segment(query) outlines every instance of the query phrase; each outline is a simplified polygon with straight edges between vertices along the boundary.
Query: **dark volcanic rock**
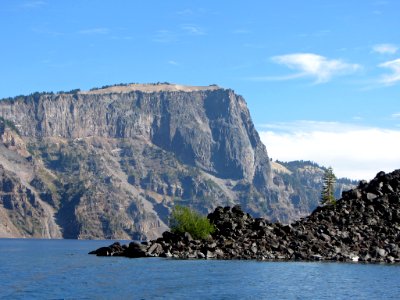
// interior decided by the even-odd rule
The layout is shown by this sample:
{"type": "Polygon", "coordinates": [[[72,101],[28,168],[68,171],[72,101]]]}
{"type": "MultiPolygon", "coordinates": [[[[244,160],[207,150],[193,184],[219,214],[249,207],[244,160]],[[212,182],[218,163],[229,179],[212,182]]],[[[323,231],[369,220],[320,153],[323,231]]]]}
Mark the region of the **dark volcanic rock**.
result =
{"type": "MultiPolygon", "coordinates": [[[[261,218],[254,218],[241,210],[240,206],[228,207],[218,207],[208,215],[209,220],[216,226],[216,232],[207,240],[195,240],[188,238],[188,234],[181,235],[168,232],[164,232],[163,237],[139,246],[144,256],[151,256],[172,257],[184,259],[193,258],[216,259],[246,259],[269,260],[313,260],[383,262],[391,263],[400,261],[400,169],[388,174],[381,172],[369,183],[362,182],[356,189],[343,193],[343,198],[338,201],[336,205],[319,207],[308,217],[290,225],[283,225],[279,223],[271,223],[261,218]]],[[[121,255],[131,257],[127,248],[121,255]]],[[[96,251],[105,252],[104,247],[96,251]]]]}
{"type": "Polygon", "coordinates": [[[102,247],[96,250],[89,252],[89,254],[95,254],[98,256],[117,256],[119,255],[127,249],[128,248],[124,245],[125,246],[121,246],[119,242],[116,242],[111,245],[107,247],[102,247]]]}

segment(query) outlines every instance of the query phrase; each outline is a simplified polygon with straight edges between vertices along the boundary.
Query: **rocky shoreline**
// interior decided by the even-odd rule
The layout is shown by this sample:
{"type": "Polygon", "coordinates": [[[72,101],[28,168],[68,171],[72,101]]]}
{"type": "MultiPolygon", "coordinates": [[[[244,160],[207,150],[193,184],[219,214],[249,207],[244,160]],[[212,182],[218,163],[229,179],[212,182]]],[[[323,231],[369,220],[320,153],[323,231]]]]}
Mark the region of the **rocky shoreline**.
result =
{"type": "Polygon", "coordinates": [[[319,260],[400,263],[400,169],[390,173],[379,172],[375,178],[369,182],[361,181],[357,188],[349,191],[343,192],[342,199],[338,200],[336,205],[319,207],[309,216],[289,225],[273,223],[261,218],[254,218],[247,213],[243,212],[240,206],[228,207],[218,207],[208,215],[209,220],[215,225],[216,231],[206,240],[195,240],[188,233],[182,234],[175,234],[167,231],[158,239],[142,243],[132,242],[128,245],[122,245],[117,242],[107,247],[102,247],[89,253],[101,256],[150,257],[169,257],[181,259],[212,259],[299,260],[312,261],[319,260]]]}

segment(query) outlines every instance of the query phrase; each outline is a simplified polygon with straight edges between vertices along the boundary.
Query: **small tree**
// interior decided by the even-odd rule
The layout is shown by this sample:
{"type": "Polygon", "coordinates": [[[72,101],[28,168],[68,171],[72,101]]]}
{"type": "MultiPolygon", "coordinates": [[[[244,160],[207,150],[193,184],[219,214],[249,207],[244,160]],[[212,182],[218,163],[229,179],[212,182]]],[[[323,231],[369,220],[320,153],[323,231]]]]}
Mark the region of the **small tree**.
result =
{"type": "Polygon", "coordinates": [[[215,228],[206,217],[201,215],[188,207],[178,205],[173,208],[171,213],[169,222],[170,224],[170,228],[173,233],[183,233],[187,232],[195,239],[204,239],[208,237],[212,233],[215,231],[215,228]]]}
{"type": "Polygon", "coordinates": [[[321,202],[323,205],[332,204],[336,204],[336,200],[334,196],[334,189],[336,180],[336,176],[334,175],[332,167],[329,167],[325,172],[323,179],[323,188],[321,194],[321,202]]]}

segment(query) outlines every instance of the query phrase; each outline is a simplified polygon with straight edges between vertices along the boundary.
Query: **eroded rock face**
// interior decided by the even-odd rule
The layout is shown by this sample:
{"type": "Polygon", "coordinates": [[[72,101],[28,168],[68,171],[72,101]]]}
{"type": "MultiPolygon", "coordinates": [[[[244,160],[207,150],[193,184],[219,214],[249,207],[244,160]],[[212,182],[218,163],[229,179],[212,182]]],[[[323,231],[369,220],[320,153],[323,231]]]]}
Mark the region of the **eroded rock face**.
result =
{"type": "MultiPolygon", "coordinates": [[[[400,169],[388,174],[381,172],[369,183],[361,182],[358,188],[343,193],[343,198],[333,206],[318,207],[309,217],[289,225],[274,224],[262,218],[254,218],[247,213],[243,212],[240,206],[216,208],[214,212],[208,215],[209,220],[216,226],[216,232],[206,240],[194,240],[187,234],[175,234],[168,232],[163,232],[163,237],[141,245],[140,257],[150,257],[154,256],[179,258],[184,259],[196,258],[205,259],[247,259],[270,260],[321,260],[344,261],[381,262],[393,263],[400,262],[400,169]]],[[[125,246],[112,251],[111,247],[107,252],[96,250],[90,253],[108,256],[113,255],[133,257],[139,257],[139,253],[125,246]]]]}
{"type": "Polygon", "coordinates": [[[233,90],[211,89],[191,92],[175,91],[153,92],[132,91],[127,93],[69,94],[44,95],[27,97],[16,101],[2,101],[0,108],[0,115],[16,124],[22,136],[41,138],[53,137],[71,139],[93,137],[130,139],[140,137],[165,150],[173,152],[184,163],[199,167],[208,172],[224,178],[243,179],[252,182],[255,176],[260,185],[264,185],[269,171],[268,157],[251,121],[250,116],[243,98],[234,94],[233,90]]]}
{"type": "MultiPolygon", "coordinates": [[[[234,190],[237,184],[248,187],[255,186],[253,193],[260,199],[268,199],[270,193],[269,180],[271,171],[266,150],[253,126],[245,101],[231,90],[215,87],[187,87],[172,85],[133,85],[67,94],[39,94],[0,101],[0,116],[16,127],[18,134],[3,125],[2,142],[8,151],[3,160],[10,171],[14,171],[8,159],[15,154],[32,160],[31,165],[27,164],[24,172],[16,175],[26,177],[26,185],[36,191],[39,197],[53,208],[55,218],[62,229],[64,238],[153,238],[160,235],[166,228],[169,209],[174,201],[190,201],[191,205],[207,213],[216,206],[244,202],[251,188],[234,190]]],[[[265,214],[269,209],[266,205],[260,213],[265,214]]],[[[259,210],[257,203],[253,203],[253,210],[259,210]]]]}
{"type": "Polygon", "coordinates": [[[7,122],[0,122],[0,165],[20,179],[22,185],[33,192],[37,200],[48,205],[48,210],[60,228],[62,236],[66,238],[87,238],[154,239],[167,229],[169,210],[176,203],[187,204],[204,213],[209,213],[218,206],[231,206],[238,204],[253,215],[268,217],[274,221],[288,222],[304,215],[314,208],[319,197],[319,190],[314,189],[312,200],[299,193],[288,178],[272,171],[267,152],[254,127],[244,99],[230,90],[215,86],[201,87],[189,87],[167,84],[117,86],[85,92],[51,94],[39,93],[0,101],[0,116],[7,122]]]}
{"type": "Polygon", "coordinates": [[[0,208],[0,236],[5,237],[39,237],[54,238],[61,237],[59,230],[53,219],[53,215],[46,205],[41,202],[36,196],[33,191],[23,185],[19,179],[13,174],[9,172],[0,164],[0,208]]]}

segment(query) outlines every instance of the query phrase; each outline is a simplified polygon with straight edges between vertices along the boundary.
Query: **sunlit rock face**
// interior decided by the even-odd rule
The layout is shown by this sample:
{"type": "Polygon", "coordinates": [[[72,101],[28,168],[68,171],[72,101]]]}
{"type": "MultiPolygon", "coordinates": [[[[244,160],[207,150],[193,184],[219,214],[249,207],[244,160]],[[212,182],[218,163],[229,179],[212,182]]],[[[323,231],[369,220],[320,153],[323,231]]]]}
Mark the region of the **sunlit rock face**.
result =
{"type": "MultiPolygon", "coordinates": [[[[21,181],[21,185],[32,193],[37,201],[38,210],[42,209],[54,224],[51,230],[34,231],[36,235],[59,236],[66,238],[112,238],[143,239],[158,237],[168,226],[168,213],[174,204],[189,205],[206,214],[219,205],[241,204],[244,209],[256,215],[286,222],[298,218],[315,208],[317,200],[299,199],[299,193],[280,173],[273,170],[266,151],[253,125],[245,100],[230,89],[224,89],[214,85],[201,87],[166,84],[132,84],[106,87],[85,92],[77,91],[66,93],[38,93],[0,101],[0,115],[2,119],[0,126],[1,143],[0,165],[21,181]]],[[[22,222],[10,217],[6,221],[14,228],[12,236],[28,236],[33,234],[23,228],[22,222]]],[[[14,210],[0,205],[0,209],[5,215],[11,216],[14,210]]]]}

